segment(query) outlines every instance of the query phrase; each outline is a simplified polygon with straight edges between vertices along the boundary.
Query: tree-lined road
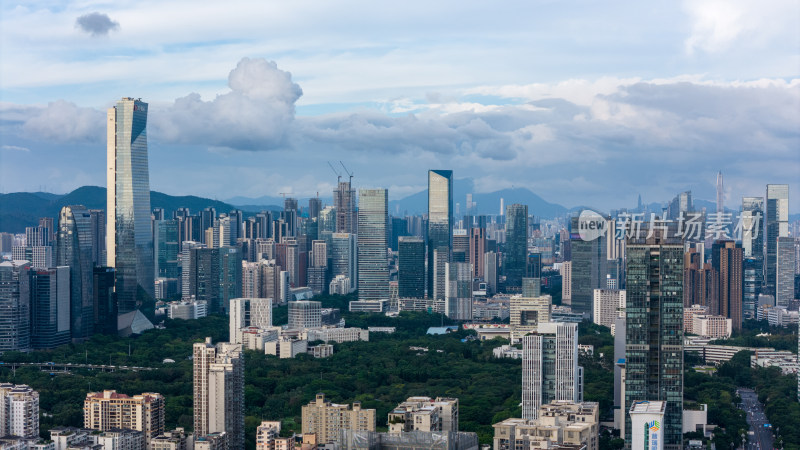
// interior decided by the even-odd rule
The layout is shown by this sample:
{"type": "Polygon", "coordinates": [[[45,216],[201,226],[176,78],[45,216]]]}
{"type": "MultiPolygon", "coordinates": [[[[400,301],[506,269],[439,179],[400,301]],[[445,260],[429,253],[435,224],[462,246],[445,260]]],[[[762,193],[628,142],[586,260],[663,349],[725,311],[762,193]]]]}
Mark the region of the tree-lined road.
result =
{"type": "Polygon", "coordinates": [[[747,413],[747,422],[750,426],[750,430],[752,434],[748,433],[748,437],[747,450],[772,450],[774,442],[773,429],[769,426],[769,422],[765,415],[761,404],[756,393],[750,389],[740,388],[738,393],[742,400],[741,408],[747,413]]]}

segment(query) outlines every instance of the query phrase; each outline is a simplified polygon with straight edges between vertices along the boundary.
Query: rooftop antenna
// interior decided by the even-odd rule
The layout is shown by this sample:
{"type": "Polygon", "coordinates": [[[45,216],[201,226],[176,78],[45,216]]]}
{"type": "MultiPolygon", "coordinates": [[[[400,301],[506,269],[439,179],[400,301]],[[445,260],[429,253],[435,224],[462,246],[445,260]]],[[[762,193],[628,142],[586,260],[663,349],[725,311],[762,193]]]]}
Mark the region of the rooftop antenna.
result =
{"type": "Polygon", "coordinates": [[[337,171],[331,163],[332,162],[328,161],[328,165],[337,176],[337,183],[340,182],[341,182],[341,173],[337,171]]]}
{"type": "Polygon", "coordinates": [[[342,166],[343,167],[345,172],[349,175],[350,181],[350,183],[352,183],[353,173],[348,170],[344,165],[342,161],[339,161],[342,166]]]}

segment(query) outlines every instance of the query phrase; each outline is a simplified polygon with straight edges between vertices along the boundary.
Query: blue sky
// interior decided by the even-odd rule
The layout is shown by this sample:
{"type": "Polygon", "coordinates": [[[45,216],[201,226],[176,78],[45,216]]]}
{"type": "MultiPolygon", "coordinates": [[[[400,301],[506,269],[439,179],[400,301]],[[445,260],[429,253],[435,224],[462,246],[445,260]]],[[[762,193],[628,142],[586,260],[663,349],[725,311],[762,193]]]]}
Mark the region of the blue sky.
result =
{"type": "Polygon", "coordinates": [[[45,190],[62,193],[85,184],[105,185],[105,109],[121,96],[140,97],[151,104],[148,128],[152,189],[172,194],[192,194],[224,199],[239,195],[255,197],[293,191],[298,197],[330,192],[336,179],[325,161],[342,161],[355,172],[354,184],[361,187],[387,187],[393,199],[425,189],[427,168],[451,168],[458,178],[472,177],[479,192],[524,185],[551,202],[609,208],[634,205],[639,192],[646,202],[666,200],[688,188],[699,198],[713,199],[716,171],[724,171],[727,205],[739,204],[741,196],[763,195],[766,183],[790,183],[792,211],[800,206],[796,189],[800,168],[800,5],[797,1],[575,2],[367,2],[363,1],[213,2],[144,0],[135,2],[51,1],[2,2],[0,22],[0,192],[45,190]]]}

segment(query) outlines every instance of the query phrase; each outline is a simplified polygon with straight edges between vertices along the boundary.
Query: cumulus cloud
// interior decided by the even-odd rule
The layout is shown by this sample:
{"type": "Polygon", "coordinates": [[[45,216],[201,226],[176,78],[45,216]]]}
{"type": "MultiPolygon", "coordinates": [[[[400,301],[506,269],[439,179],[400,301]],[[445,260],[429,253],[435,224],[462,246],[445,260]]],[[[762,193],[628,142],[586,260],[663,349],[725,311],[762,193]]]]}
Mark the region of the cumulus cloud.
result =
{"type": "Polygon", "coordinates": [[[110,31],[117,31],[120,27],[118,22],[112,20],[107,14],[97,12],[93,12],[78,17],[76,20],[76,27],[80,28],[83,31],[95,36],[108,35],[110,31]]]}
{"type": "Polygon", "coordinates": [[[105,114],[93,108],[79,107],[73,103],[61,100],[49,103],[46,107],[28,107],[21,111],[15,111],[17,116],[26,116],[21,126],[24,136],[31,139],[57,142],[101,142],[105,135],[105,114]]]}
{"type": "Polygon", "coordinates": [[[296,102],[302,94],[301,88],[292,81],[290,73],[277,68],[276,63],[262,59],[243,58],[230,73],[227,83],[232,90],[209,101],[202,100],[199,94],[193,93],[178,99],[166,109],[151,109],[150,125],[155,138],[168,143],[193,144],[215,147],[225,147],[238,150],[268,150],[287,146],[287,133],[294,119],[296,102]]]}

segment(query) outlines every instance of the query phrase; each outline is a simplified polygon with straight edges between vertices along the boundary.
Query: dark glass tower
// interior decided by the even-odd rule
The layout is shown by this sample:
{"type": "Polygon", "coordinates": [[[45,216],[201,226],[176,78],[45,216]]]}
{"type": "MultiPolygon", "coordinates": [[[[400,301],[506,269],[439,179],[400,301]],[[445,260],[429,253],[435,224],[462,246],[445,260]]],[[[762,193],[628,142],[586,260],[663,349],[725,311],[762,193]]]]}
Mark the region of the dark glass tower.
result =
{"type": "Polygon", "coordinates": [[[425,276],[425,245],[423,239],[419,237],[404,236],[399,238],[398,275],[398,296],[401,298],[424,298],[425,276]]]}
{"type": "Polygon", "coordinates": [[[526,267],[527,243],[527,222],[528,210],[527,205],[515,204],[506,206],[506,241],[503,254],[503,267],[506,278],[505,287],[507,292],[520,292],[522,285],[522,278],[525,277],[526,267]]]}
{"type": "Polygon", "coordinates": [[[437,300],[445,300],[444,283],[446,276],[445,264],[436,264],[434,257],[434,250],[442,252],[446,249],[448,253],[447,261],[449,261],[449,253],[452,249],[453,190],[453,170],[428,170],[428,208],[427,287],[428,297],[437,300]],[[434,279],[439,280],[441,285],[439,289],[434,284],[434,279]]]}
{"type": "Polygon", "coordinates": [[[148,105],[140,100],[129,98],[124,98],[107,112],[107,265],[116,269],[115,293],[120,314],[141,308],[144,300],[151,301],[154,297],[153,241],[152,236],[146,123],[148,105]]]}
{"type": "Polygon", "coordinates": [[[626,447],[631,448],[631,431],[630,418],[627,414],[634,401],[651,400],[667,401],[664,422],[664,448],[670,450],[682,449],[683,361],[683,244],[680,239],[668,238],[657,233],[649,238],[632,238],[628,240],[626,254],[627,267],[626,278],[627,293],[626,306],[626,379],[625,383],[626,447]]]}
{"type": "Polygon", "coordinates": [[[572,218],[570,238],[572,297],[572,311],[590,316],[593,312],[593,289],[606,289],[607,257],[607,251],[606,236],[601,234],[598,238],[591,240],[582,240],[578,228],[578,218],[572,218]]]}
{"type": "Polygon", "coordinates": [[[59,216],[57,242],[57,266],[70,266],[70,328],[73,341],[81,341],[89,338],[93,332],[93,256],[92,214],[83,205],[63,207],[59,216]]]}
{"type": "Polygon", "coordinates": [[[57,268],[43,269],[34,269],[29,271],[30,279],[31,313],[31,344],[34,349],[51,349],[70,342],[70,267],[62,266],[57,268]]]}

